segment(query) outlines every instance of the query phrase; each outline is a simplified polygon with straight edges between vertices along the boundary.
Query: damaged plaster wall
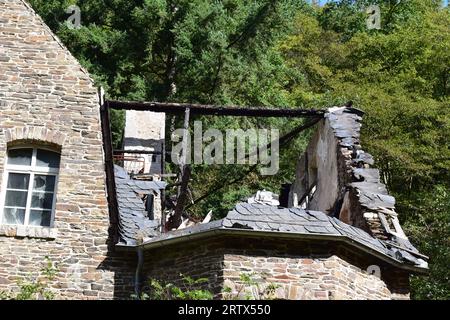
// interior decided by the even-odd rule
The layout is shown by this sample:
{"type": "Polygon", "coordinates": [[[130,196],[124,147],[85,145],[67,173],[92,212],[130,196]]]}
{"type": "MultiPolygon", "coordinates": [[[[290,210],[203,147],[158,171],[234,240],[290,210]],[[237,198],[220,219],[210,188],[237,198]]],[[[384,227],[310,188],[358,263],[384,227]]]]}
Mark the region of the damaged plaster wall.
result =
{"type": "Polygon", "coordinates": [[[360,142],[360,131],[363,112],[357,109],[344,107],[329,108],[324,118],[319,124],[305,152],[300,158],[298,162],[295,180],[291,187],[288,203],[290,207],[301,206],[308,209],[326,212],[331,215],[335,216],[347,224],[363,229],[376,237],[385,240],[394,240],[409,243],[399,223],[395,209],[395,198],[389,195],[385,185],[380,182],[380,174],[378,170],[370,167],[374,162],[371,155],[363,151],[360,142]]]}
{"type": "Polygon", "coordinates": [[[333,209],[338,194],[340,189],[338,174],[337,149],[338,141],[333,132],[328,121],[324,120],[318,123],[318,128],[311,140],[305,152],[300,158],[297,165],[296,174],[296,178],[291,188],[289,196],[289,207],[296,207],[301,205],[302,198],[310,188],[315,186],[315,193],[312,189],[309,193],[314,193],[308,200],[307,208],[313,210],[328,212],[333,209]]]}

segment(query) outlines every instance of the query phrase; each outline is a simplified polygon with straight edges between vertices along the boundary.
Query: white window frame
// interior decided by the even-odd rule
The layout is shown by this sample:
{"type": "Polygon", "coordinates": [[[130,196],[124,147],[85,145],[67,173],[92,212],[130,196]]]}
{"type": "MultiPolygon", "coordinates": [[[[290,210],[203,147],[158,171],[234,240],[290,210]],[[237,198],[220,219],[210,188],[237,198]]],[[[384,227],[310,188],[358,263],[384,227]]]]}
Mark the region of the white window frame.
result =
{"type": "Polygon", "coordinates": [[[20,146],[8,148],[5,160],[1,191],[0,196],[0,225],[29,227],[38,228],[53,228],[56,208],[57,189],[59,177],[59,168],[49,168],[36,166],[36,162],[37,150],[44,150],[53,152],[59,155],[61,154],[53,149],[42,146],[30,145],[20,145],[20,146]],[[3,219],[6,197],[7,185],[9,177],[9,173],[29,174],[30,178],[27,192],[27,199],[25,211],[24,224],[11,224],[3,223],[3,219]],[[51,211],[50,226],[45,226],[29,225],[30,211],[32,210],[31,206],[31,202],[33,190],[33,183],[35,175],[46,175],[55,176],[55,183],[53,193],[53,198],[51,211]],[[32,149],[32,154],[31,165],[27,166],[23,165],[14,165],[8,164],[9,151],[20,149],[32,149]]]}

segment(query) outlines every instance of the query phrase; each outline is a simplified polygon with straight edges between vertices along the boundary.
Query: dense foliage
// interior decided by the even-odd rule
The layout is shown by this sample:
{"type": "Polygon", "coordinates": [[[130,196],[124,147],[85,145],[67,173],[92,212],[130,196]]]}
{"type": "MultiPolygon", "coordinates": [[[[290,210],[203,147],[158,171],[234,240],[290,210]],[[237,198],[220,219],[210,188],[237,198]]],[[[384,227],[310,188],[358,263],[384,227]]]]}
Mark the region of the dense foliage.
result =
{"type": "Polygon", "coordinates": [[[180,275],[182,284],[180,287],[173,284],[154,279],[149,279],[148,282],[147,289],[138,297],[132,296],[133,299],[144,300],[213,300],[213,293],[210,291],[205,289],[201,289],[201,286],[208,282],[208,278],[202,278],[194,279],[188,276],[180,275]]]}
{"type": "Polygon", "coordinates": [[[450,17],[448,9],[441,9],[438,1],[378,1],[382,11],[381,30],[365,30],[365,20],[356,19],[360,13],[359,7],[367,3],[363,1],[342,1],[338,4],[332,4],[313,14],[300,13],[297,18],[295,30],[280,47],[290,68],[299,71],[304,77],[300,83],[293,83],[289,89],[296,105],[333,105],[352,100],[356,106],[366,112],[363,130],[363,147],[374,155],[388,189],[396,198],[400,218],[407,233],[420,250],[431,256],[431,270],[429,278],[413,278],[413,296],[417,298],[449,298],[450,228],[450,103],[449,95],[450,91],[450,17]]]}
{"type": "MultiPolygon", "coordinates": [[[[374,156],[389,190],[397,198],[397,207],[406,232],[422,252],[430,256],[430,276],[412,279],[413,299],[445,299],[450,297],[450,170],[450,108],[450,14],[448,8],[442,8],[439,0],[346,0],[331,2],[319,8],[314,8],[299,0],[261,1],[227,0],[214,1],[200,0],[31,0],[32,5],[80,61],[106,89],[110,97],[117,99],[170,101],[227,104],[326,107],[352,100],[354,105],[366,112],[363,129],[363,147],[374,156]],[[364,8],[371,4],[379,5],[381,12],[381,28],[368,30],[364,8]],[[72,29],[64,22],[68,15],[64,10],[71,4],[80,5],[82,28],[72,29]]],[[[219,217],[239,199],[263,188],[277,191],[281,183],[292,181],[295,162],[307,139],[305,134],[281,151],[281,168],[278,176],[262,178],[245,166],[194,166],[192,186],[195,198],[219,185],[226,186],[189,209],[192,214],[201,216],[211,209],[219,217]],[[241,176],[238,183],[229,186],[227,180],[241,176]]],[[[215,117],[202,120],[204,127],[226,128],[277,127],[283,133],[298,125],[298,121],[215,117]]],[[[124,114],[116,113],[113,119],[114,140],[119,145],[124,114]]]]}

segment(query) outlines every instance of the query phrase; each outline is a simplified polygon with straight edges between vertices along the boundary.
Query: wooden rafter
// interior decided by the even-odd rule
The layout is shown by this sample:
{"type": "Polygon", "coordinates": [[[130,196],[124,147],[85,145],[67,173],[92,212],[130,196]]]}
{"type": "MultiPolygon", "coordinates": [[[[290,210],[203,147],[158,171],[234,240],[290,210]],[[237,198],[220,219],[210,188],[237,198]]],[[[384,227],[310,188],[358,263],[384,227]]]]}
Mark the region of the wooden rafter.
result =
{"type": "Polygon", "coordinates": [[[109,110],[104,101],[104,93],[101,87],[98,92],[99,96],[101,125],[103,138],[103,147],[105,155],[105,166],[107,190],[107,194],[109,207],[110,223],[110,236],[113,244],[117,243],[118,239],[118,231],[119,217],[118,204],[116,194],[116,189],[114,173],[112,138],[109,110]]]}
{"type": "MultiPolygon", "coordinates": [[[[119,154],[126,153],[161,154],[163,158],[161,166],[163,167],[167,151],[163,150],[162,152],[154,151],[126,150],[112,150],[112,143],[110,126],[104,125],[109,123],[109,109],[161,112],[165,113],[185,116],[184,123],[185,134],[183,137],[183,150],[185,150],[180,163],[179,185],[177,201],[173,215],[166,225],[166,220],[164,212],[162,218],[162,231],[178,227],[181,222],[181,216],[186,204],[188,197],[188,185],[191,175],[191,171],[190,166],[186,164],[187,139],[186,135],[189,125],[190,116],[195,115],[241,116],[256,117],[302,117],[312,119],[307,123],[297,128],[280,138],[280,146],[285,145],[291,140],[300,132],[314,125],[324,117],[325,110],[273,107],[250,107],[209,105],[182,103],[150,102],[119,101],[107,100],[101,104],[102,123],[103,133],[105,139],[106,172],[107,170],[108,189],[115,190],[114,171],[112,160],[114,153],[119,154]]],[[[115,194],[108,194],[114,204],[116,203],[115,194]]],[[[196,203],[209,195],[204,195],[192,203],[196,203]]],[[[253,171],[257,166],[253,166],[249,172],[253,171]]],[[[240,177],[234,180],[238,181],[243,178],[240,177]]],[[[266,148],[270,148],[270,142],[266,148]]],[[[113,210],[118,211],[117,207],[113,210]]]]}
{"type": "Polygon", "coordinates": [[[181,103],[145,102],[115,101],[107,101],[108,107],[112,109],[129,110],[144,111],[161,112],[175,114],[183,114],[186,109],[190,109],[190,115],[211,115],[234,116],[265,117],[308,117],[323,118],[326,110],[304,109],[294,108],[296,109],[277,107],[252,107],[230,106],[208,105],[181,103]]]}

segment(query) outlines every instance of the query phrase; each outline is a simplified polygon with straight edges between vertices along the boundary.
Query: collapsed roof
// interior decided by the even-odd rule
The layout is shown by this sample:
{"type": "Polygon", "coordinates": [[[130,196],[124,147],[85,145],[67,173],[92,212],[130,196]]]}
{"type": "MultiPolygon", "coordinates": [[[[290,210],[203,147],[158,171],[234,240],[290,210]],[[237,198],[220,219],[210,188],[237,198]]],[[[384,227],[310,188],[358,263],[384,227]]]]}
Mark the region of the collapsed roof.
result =
{"type": "Polygon", "coordinates": [[[358,248],[398,266],[418,273],[427,270],[427,257],[423,255],[411,244],[401,228],[395,210],[395,198],[389,195],[384,184],[380,182],[379,170],[370,167],[373,163],[373,157],[362,150],[359,139],[362,112],[354,108],[342,107],[333,107],[327,111],[305,153],[300,159],[295,181],[291,188],[288,208],[281,207],[276,203],[239,203],[224,219],[165,233],[160,232],[160,221],[150,220],[145,210],[144,204],[138,195],[152,190],[157,191],[165,188],[165,183],[135,181],[117,167],[115,180],[119,211],[120,237],[119,247],[142,248],[150,248],[177,241],[192,239],[196,237],[211,236],[219,232],[266,235],[280,237],[291,236],[299,238],[327,239],[358,248]],[[302,203],[298,203],[293,199],[297,192],[304,193],[309,201],[306,208],[301,208],[302,203]],[[307,175],[318,169],[314,177],[317,189],[315,196],[311,196],[311,182],[307,175]],[[332,174],[321,169],[330,167],[328,160],[332,162],[332,174]],[[312,154],[318,159],[307,160],[312,154]]]}
{"type": "Polygon", "coordinates": [[[404,246],[398,244],[394,246],[391,242],[378,239],[360,229],[347,224],[322,212],[295,208],[287,208],[257,203],[238,203],[234,209],[230,211],[224,219],[215,221],[161,234],[155,237],[148,237],[139,245],[145,249],[167,245],[180,241],[186,241],[207,236],[213,236],[220,232],[225,233],[240,232],[242,236],[249,235],[279,237],[294,237],[298,239],[312,239],[318,241],[324,240],[339,241],[351,247],[360,249],[398,266],[405,267],[418,272],[428,267],[424,257],[412,245],[404,246]]]}
{"type": "Polygon", "coordinates": [[[120,241],[130,245],[135,245],[139,239],[146,237],[157,236],[159,232],[160,221],[154,219],[150,219],[144,203],[140,195],[147,195],[153,193],[158,193],[166,188],[166,182],[160,181],[140,181],[132,179],[122,167],[115,165],[114,168],[117,200],[118,204],[119,218],[119,233],[120,241]]]}

